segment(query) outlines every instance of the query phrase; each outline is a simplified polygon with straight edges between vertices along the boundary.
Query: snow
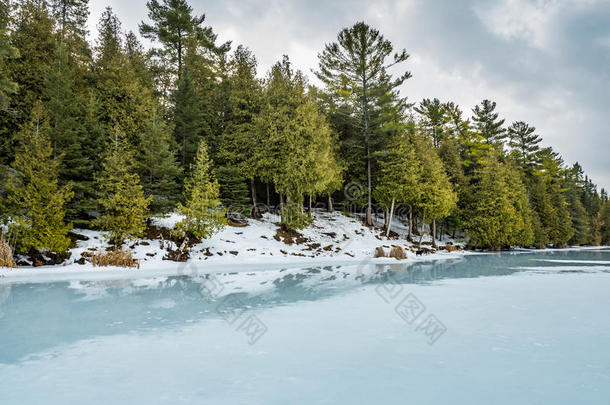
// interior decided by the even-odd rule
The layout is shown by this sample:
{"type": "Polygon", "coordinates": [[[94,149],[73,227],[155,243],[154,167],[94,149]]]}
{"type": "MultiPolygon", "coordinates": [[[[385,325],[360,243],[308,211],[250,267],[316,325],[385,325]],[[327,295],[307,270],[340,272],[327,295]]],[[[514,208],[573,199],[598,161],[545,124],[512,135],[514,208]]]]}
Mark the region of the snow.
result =
{"type": "MultiPolygon", "coordinates": [[[[402,246],[406,251],[407,259],[402,261],[428,260],[460,257],[466,253],[441,251],[416,258],[412,244],[406,240],[407,228],[395,219],[392,230],[398,233],[398,239],[387,239],[381,228],[367,228],[358,217],[349,217],[339,212],[330,213],[316,210],[312,225],[298,232],[308,241],[300,244],[288,244],[274,238],[279,227],[280,217],[267,213],[260,219],[247,219],[247,226],[241,227],[228,226],[216,234],[191,248],[189,260],[184,264],[163,259],[167,252],[161,248],[161,240],[140,239],[127,242],[124,246],[131,249],[134,257],[140,260],[140,268],[94,267],[88,262],[83,265],[75,263],[83,253],[106,249],[108,245],[102,233],[90,230],[74,230],[89,239],[77,242],[77,247],[71,250],[71,258],[61,266],[23,267],[15,269],[0,268],[0,282],[26,281],[89,280],[116,278],[144,278],[181,274],[198,274],[230,269],[238,273],[245,264],[251,269],[278,270],[288,265],[295,267],[316,264],[352,264],[370,260],[376,263],[395,263],[395,258],[373,258],[376,247],[383,247],[387,255],[392,245],[402,246]]],[[[182,218],[177,214],[171,214],[165,217],[153,218],[153,225],[171,229],[182,218]]],[[[376,225],[382,225],[382,220],[376,220],[376,225]]]]}

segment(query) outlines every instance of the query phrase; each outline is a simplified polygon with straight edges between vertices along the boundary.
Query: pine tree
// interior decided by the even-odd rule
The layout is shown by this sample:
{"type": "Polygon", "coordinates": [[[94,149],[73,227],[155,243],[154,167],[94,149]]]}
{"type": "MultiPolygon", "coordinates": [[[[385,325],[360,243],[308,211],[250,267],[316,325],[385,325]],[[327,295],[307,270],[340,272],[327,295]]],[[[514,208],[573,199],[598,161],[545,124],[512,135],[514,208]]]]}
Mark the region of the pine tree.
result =
{"type": "Polygon", "coordinates": [[[106,8],[98,25],[99,32],[96,49],[96,59],[94,65],[95,77],[94,86],[102,108],[101,119],[109,129],[118,125],[126,135],[128,143],[139,149],[140,134],[146,131],[149,124],[149,119],[157,106],[153,93],[153,89],[145,86],[146,79],[138,76],[133,64],[129,60],[125,51],[120,22],[110,8],[106,8]]]}
{"type": "Polygon", "coordinates": [[[540,162],[540,168],[536,175],[540,177],[544,188],[544,197],[552,207],[552,209],[547,208],[542,211],[538,211],[540,221],[545,232],[551,244],[560,246],[566,244],[572,237],[574,232],[567,204],[561,182],[562,183],[565,171],[562,160],[557,153],[553,152],[551,148],[543,148],[538,154],[538,158],[540,162]]]}
{"type": "Polygon", "coordinates": [[[379,180],[374,193],[375,199],[384,206],[388,214],[386,225],[386,236],[390,233],[394,207],[401,203],[411,205],[421,200],[421,194],[420,181],[422,177],[422,163],[416,155],[414,140],[415,124],[411,121],[403,131],[398,131],[390,138],[386,152],[379,159],[379,180]]]}
{"type": "Polygon", "coordinates": [[[234,216],[239,217],[250,215],[251,208],[249,192],[246,179],[241,173],[238,167],[234,166],[219,166],[216,171],[216,176],[218,179],[220,191],[220,200],[223,206],[227,208],[228,217],[234,216]]]}
{"type": "Polygon", "coordinates": [[[512,162],[508,161],[503,164],[505,171],[505,179],[508,190],[508,197],[512,203],[516,214],[514,231],[508,240],[509,246],[520,246],[529,247],[535,242],[535,231],[536,223],[529,199],[527,189],[522,179],[521,174],[516,166],[512,162]]]}
{"type": "Polygon", "coordinates": [[[79,226],[87,225],[87,214],[81,210],[89,204],[84,200],[92,195],[93,166],[89,156],[83,152],[84,138],[89,136],[82,124],[84,113],[81,106],[83,101],[73,92],[73,74],[68,62],[68,55],[64,45],[60,42],[57,48],[54,60],[45,75],[43,93],[45,97],[46,109],[50,118],[50,126],[49,133],[54,151],[60,151],[63,155],[62,164],[60,170],[60,184],[72,183],[75,197],[67,206],[67,218],[79,226]]]}
{"type": "Polygon", "coordinates": [[[418,106],[413,109],[422,116],[420,124],[433,141],[434,148],[439,148],[445,131],[445,106],[436,98],[431,101],[430,99],[423,99],[418,106]]]}
{"type": "Polygon", "coordinates": [[[80,63],[88,62],[91,58],[91,52],[86,37],[88,33],[87,26],[87,22],[89,15],[88,0],[50,0],[52,12],[57,22],[57,29],[61,43],[65,46],[72,59],[76,59],[80,63]]]}
{"type": "Polygon", "coordinates": [[[463,211],[464,203],[468,201],[467,193],[468,193],[469,178],[466,176],[462,159],[460,145],[459,141],[454,133],[449,131],[443,139],[438,149],[438,153],[453,189],[456,193],[458,198],[458,206],[444,221],[447,226],[455,231],[463,225],[463,221],[465,216],[463,211]]]}
{"type": "Polygon", "coordinates": [[[179,150],[178,156],[183,168],[189,167],[195,158],[201,138],[201,131],[203,124],[198,100],[195,93],[194,83],[191,78],[189,71],[185,70],[178,82],[178,86],[174,94],[174,136],[178,144],[179,150]]]}
{"type": "Polygon", "coordinates": [[[429,138],[425,138],[420,134],[416,134],[414,141],[417,156],[420,160],[421,164],[421,169],[419,183],[420,194],[415,202],[414,207],[422,214],[422,224],[425,224],[427,219],[432,221],[432,238],[433,246],[436,246],[436,220],[444,218],[450,215],[452,211],[456,206],[457,200],[457,196],[453,190],[448,178],[444,170],[442,162],[429,138]]]}
{"type": "Polygon", "coordinates": [[[211,162],[209,158],[205,141],[202,140],[199,145],[195,161],[191,166],[191,172],[185,183],[184,198],[184,204],[178,203],[178,212],[185,218],[176,225],[176,230],[180,236],[192,236],[200,239],[209,237],[223,228],[226,223],[225,210],[220,208],[221,204],[219,197],[220,193],[218,183],[214,178],[212,171],[211,162]]]}
{"type": "Polygon", "coordinates": [[[74,220],[75,224],[89,228],[97,212],[98,202],[97,204],[98,195],[97,186],[95,178],[95,174],[101,172],[105,149],[109,141],[107,126],[103,119],[103,110],[100,99],[94,90],[90,90],[83,103],[84,112],[82,125],[84,133],[80,139],[80,146],[83,154],[86,158],[89,165],[89,171],[86,173],[85,180],[80,180],[80,186],[83,193],[78,203],[79,212],[78,216],[82,221],[74,220]]]}
{"type": "Polygon", "coordinates": [[[139,80],[143,87],[150,89],[156,92],[157,91],[153,74],[150,69],[149,66],[151,62],[149,56],[141,43],[135,34],[130,30],[125,37],[124,51],[126,56],[127,61],[135,75],[139,80]]]}
{"type": "Polygon", "coordinates": [[[256,118],[256,130],[266,141],[257,160],[256,171],[263,180],[271,179],[280,195],[286,196],[286,203],[282,211],[282,221],[289,228],[303,228],[309,224],[311,218],[303,213],[303,203],[305,194],[314,197],[328,192],[331,185],[336,186],[337,178],[340,174],[340,168],[333,151],[331,129],[320,110],[314,96],[306,93],[307,82],[300,70],[295,72],[291,69],[288,57],[273,66],[266,81],[265,100],[261,113],[256,118]]]}
{"type": "Polygon", "coordinates": [[[211,28],[202,25],[205,20],[205,15],[198,16],[193,14],[192,7],[184,0],[152,0],[147,2],[148,16],[151,20],[152,24],[142,22],[139,27],[141,35],[151,40],[160,42],[164,47],[161,52],[166,56],[170,64],[174,65],[175,73],[181,75],[187,45],[186,44],[189,36],[195,37],[199,46],[203,47],[210,51],[225,52],[229,49],[230,43],[223,44],[219,47],[215,46],[216,37],[211,28]]]}
{"type": "Polygon", "coordinates": [[[572,245],[582,245],[586,244],[590,241],[591,233],[590,220],[587,212],[581,200],[582,191],[584,180],[582,176],[582,171],[579,165],[575,164],[567,171],[563,185],[565,192],[566,201],[568,205],[568,209],[572,222],[572,226],[574,230],[574,234],[569,242],[572,245]]]}
{"type": "Polygon", "coordinates": [[[100,193],[99,203],[101,211],[101,215],[95,222],[101,229],[108,232],[107,237],[114,246],[121,246],[125,239],[139,237],[145,229],[144,221],[149,214],[148,207],[152,199],[151,197],[145,197],[139,176],[136,172],[134,155],[124,133],[119,126],[115,126],[112,131],[111,140],[107,147],[107,153],[102,166],[102,171],[97,177],[100,193]]]}
{"type": "Polygon", "coordinates": [[[606,192],[604,189],[602,189],[600,198],[602,202],[602,207],[600,213],[600,244],[605,245],[610,245],[610,201],[606,192]]]}
{"type": "Polygon", "coordinates": [[[31,249],[43,249],[61,253],[65,252],[71,243],[67,235],[72,226],[64,222],[65,210],[64,206],[73,196],[70,185],[62,186],[58,184],[59,175],[60,157],[54,157],[48,133],[49,129],[48,122],[41,102],[34,104],[30,121],[26,123],[18,135],[19,145],[13,166],[15,176],[10,176],[7,185],[7,204],[10,208],[12,221],[9,232],[17,235],[18,251],[25,253],[31,249]]]}
{"type": "Polygon", "coordinates": [[[171,135],[171,130],[164,122],[156,110],[150,118],[147,130],[141,134],[137,161],[138,171],[145,195],[153,198],[149,207],[152,214],[165,214],[173,209],[179,197],[179,185],[178,178],[181,174],[181,169],[177,163],[173,149],[173,139],[171,135]]]}
{"type": "Polygon", "coordinates": [[[17,83],[13,82],[9,76],[6,64],[6,60],[9,59],[19,57],[19,51],[10,42],[8,34],[8,25],[10,17],[10,13],[8,0],[0,0],[0,112],[9,106],[9,96],[17,92],[17,83]]]}
{"type": "Polygon", "coordinates": [[[121,52],[122,47],[121,30],[122,30],[121,23],[117,16],[114,13],[111,7],[107,6],[101,16],[97,26],[98,30],[98,36],[95,48],[96,56],[96,64],[99,70],[107,70],[112,63],[114,58],[121,52]]]}
{"type": "Polygon", "coordinates": [[[354,137],[358,139],[358,145],[363,148],[366,164],[367,194],[367,223],[372,226],[372,179],[373,175],[372,160],[374,154],[379,147],[373,135],[376,126],[383,123],[374,123],[375,110],[382,107],[383,101],[390,102],[394,100],[385,96],[395,91],[411,75],[408,71],[393,79],[387,70],[390,65],[394,66],[407,60],[408,55],[405,50],[395,54],[392,63],[388,64],[386,60],[393,52],[393,45],[381,35],[378,30],[372,28],[362,22],[358,22],[352,27],[343,29],[338,35],[337,42],[326,44],[324,49],[319,56],[319,71],[315,74],[326,85],[329,92],[340,95],[348,100],[354,114],[358,117],[360,130],[354,137]]]}
{"type": "MultiPolygon", "coordinates": [[[[0,114],[0,160],[8,164],[14,156],[15,136],[23,123],[30,116],[33,105],[42,98],[43,80],[47,67],[52,63],[55,48],[54,21],[50,15],[45,0],[25,0],[18,3],[14,17],[10,40],[12,47],[16,48],[19,56],[4,61],[6,69],[3,68],[0,77],[7,72],[9,83],[16,83],[19,91],[12,95],[9,107],[10,114],[0,114]]],[[[15,89],[11,84],[8,89],[15,89]]]]}
{"type": "Polygon", "coordinates": [[[539,136],[535,134],[536,128],[530,126],[524,122],[520,121],[518,122],[514,122],[508,129],[507,135],[509,140],[509,144],[513,156],[519,164],[522,169],[526,171],[530,171],[537,165],[537,156],[540,149],[538,145],[542,140],[539,136]]]}
{"type": "Polygon", "coordinates": [[[498,113],[495,113],[496,103],[486,99],[482,101],[480,107],[478,104],[473,110],[474,115],[473,118],[474,127],[486,143],[493,145],[501,145],[506,137],[506,130],[502,127],[505,121],[504,119],[498,119],[498,113]]]}
{"type": "Polygon", "coordinates": [[[507,246],[516,245],[529,246],[533,240],[533,220],[527,199],[525,188],[521,182],[518,173],[505,164],[499,162],[495,154],[491,153],[477,172],[477,176],[480,180],[473,191],[474,195],[473,204],[470,208],[465,230],[470,239],[470,245],[474,247],[496,249],[507,246]]]}
{"type": "Polygon", "coordinates": [[[252,191],[244,190],[243,182],[247,179],[253,184],[256,177],[262,177],[255,168],[260,157],[264,142],[256,131],[255,122],[256,116],[260,113],[262,101],[262,91],[260,82],[256,76],[256,60],[248,48],[239,46],[236,50],[228,65],[228,76],[225,81],[228,85],[227,113],[224,118],[224,128],[218,142],[217,162],[227,167],[217,172],[218,179],[221,185],[221,191],[223,195],[223,203],[242,205],[252,191]],[[228,193],[229,184],[232,184],[234,188],[228,193]],[[234,201],[226,200],[233,197],[234,201]]]}

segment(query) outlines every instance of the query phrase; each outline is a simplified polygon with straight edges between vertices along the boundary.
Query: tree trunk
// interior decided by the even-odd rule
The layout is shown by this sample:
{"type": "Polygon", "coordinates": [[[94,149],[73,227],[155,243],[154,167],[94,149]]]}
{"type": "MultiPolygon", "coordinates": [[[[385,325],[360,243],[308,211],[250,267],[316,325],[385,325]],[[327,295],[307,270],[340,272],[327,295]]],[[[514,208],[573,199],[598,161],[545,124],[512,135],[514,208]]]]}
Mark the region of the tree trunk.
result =
{"type": "Polygon", "coordinates": [[[371,227],[373,223],[372,218],[372,201],[371,178],[371,162],[369,154],[369,148],[367,144],[367,173],[368,191],[367,214],[367,224],[371,227]]]}
{"type": "Polygon", "coordinates": [[[329,192],[328,195],[328,212],[332,213],[334,210],[332,200],[331,194],[329,192]]]}
{"type": "Polygon", "coordinates": [[[408,231],[408,235],[407,237],[411,242],[413,234],[412,233],[413,222],[412,211],[412,207],[410,204],[409,209],[409,218],[408,231]]]}
{"type": "Polygon", "coordinates": [[[391,223],[393,215],[395,201],[394,197],[392,200],[391,207],[389,213],[386,230],[386,238],[389,236],[391,227],[391,223]]]}
{"type": "Polygon", "coordinates": [[[308,202],[308,211],[311,218],[312,215],[312,197],[311,195],[307,196],[309,197],[308,202]]]}
{"type": "Polygon", "coordinates": [[[254,178],[250,178],[250,183],[253,207],[251,213],[252,217],[255,218],[259,216],[256,198],[256,192],[254,178]]]}
{"type": "Polygon", "coordinates": [[[267,204],[267,208],[269,211],[270,203],[270,190],[269,181],[267,181],[266,184],[266,190],[267,204]]]}
{"type": "Polygon", "coordinates": [[[371,165],[371,157],[369,133],[369,119],[368,110],[369,106],[368,95],[368,88],[366,72],[362,72],[363,78],[362,88],[363,102],[363,126],[366,150],[367,168],[367,187],[368,191],[367,212],[367,225],[372,226],[372,196],[371,165]]]}
{"type": "Polygon", "coordinates": [[[283,212],[284,204],[283,197],[282,193],[279,193],[280,205],[279,204],[280,211],[280,215],[284,215],[282,214],[283,212]]]}
{"type": "Polygon", "coordinates": [[[420,236],[418,243],[418,248],[420,248],[424,233],[425,221],[425,209],[422,216],[422,217],[420,236]]]}
{"type": "Polygon", "coordinates": [[[384,229],[387,229],[388,225],[388,222],[389,212],[388,208],[384,208],[384,229]]]}
{"type": "Polygon", "coordinates": [[[436,248],[437,247],[436,240],[436,221],[437,220],[433,219],[432,224],[432,247],[436,248]]]}

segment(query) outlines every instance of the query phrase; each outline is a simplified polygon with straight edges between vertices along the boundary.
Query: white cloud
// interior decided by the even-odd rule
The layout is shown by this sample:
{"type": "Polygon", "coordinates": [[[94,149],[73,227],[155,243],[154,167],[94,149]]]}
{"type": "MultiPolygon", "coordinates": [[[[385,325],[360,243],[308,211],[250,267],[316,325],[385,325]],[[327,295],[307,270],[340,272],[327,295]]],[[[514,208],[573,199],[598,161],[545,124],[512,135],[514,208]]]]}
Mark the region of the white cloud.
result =
{"type": "Polygon", "coordinates": [[[556,2],[552,1],[545,1],[533,2],[525,0],[505,0],[500,3],[491,3],[476,9],[475,12],[485,26],[493,33],[507,40],[522,40],[534,47],[543,50],[549,50],[549,26],[557,6],[556,2]]]}

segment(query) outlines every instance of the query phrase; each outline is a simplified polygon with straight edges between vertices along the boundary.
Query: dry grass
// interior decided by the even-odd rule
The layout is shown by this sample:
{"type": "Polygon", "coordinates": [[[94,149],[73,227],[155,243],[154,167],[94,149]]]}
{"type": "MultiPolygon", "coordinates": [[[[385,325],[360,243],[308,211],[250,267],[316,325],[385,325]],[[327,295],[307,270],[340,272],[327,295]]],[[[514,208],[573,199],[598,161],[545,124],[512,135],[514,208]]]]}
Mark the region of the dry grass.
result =
{"type": "Polygon", "coordinates": [[[0,267],[16,268],[17,266],[13,259],[13,250],[9,244],[4,240],[4,236],[0,240],[0,267]]]}
{"type": "Polygon", "coordinates": [[[398,260],[403,260],[407,258],[406,253],[402,247],[393,245],[390,252],[389,257],[392,257],[398,260]]]}
{"type": "Polygon", "coordinates": [[[94,266],[98,266],[103,267],[107,266],[126,267],[140,267],[138,259],[134,259],[132,255],[131,251],[119,249],[114,251],[105,252],[99,251],[91,256],[91,261],[94,266]]]}
{"type": "Polygon", "coordinates": [[[376,247],[374,257],[377,258],[382,257],[386,257],[386,254],[383,248],[384,247],[376,247]]]}

